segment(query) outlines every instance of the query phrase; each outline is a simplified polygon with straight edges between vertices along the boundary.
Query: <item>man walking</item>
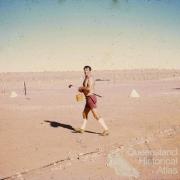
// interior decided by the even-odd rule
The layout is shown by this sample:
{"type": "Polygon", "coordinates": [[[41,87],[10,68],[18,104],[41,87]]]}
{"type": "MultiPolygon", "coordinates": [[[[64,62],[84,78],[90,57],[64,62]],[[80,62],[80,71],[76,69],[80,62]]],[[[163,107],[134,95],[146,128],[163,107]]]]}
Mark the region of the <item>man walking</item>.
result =
{"type": "Polygon", "coordinates": [[[99,122],[103,129],[103,132],[100,134],[103,136],[109,135],[108,127],[107,126],[104,121],[104,120],[99,114],[97,110],[97,104],[96,106],[97,101],[96,94],[94,94],[94,80],[92,76],[91,71],[92,70],[90,66],[85,66],[84,69],[84,73],[85,77],[83,82],[83,86],[79,87],[78,91],[83,93],[85,95],[86,99],[86,103],[82,114],[83,118],[83,122],[80,128],[79,129],[75,129],[76,132],[83,133],[85,130],[87,122],[88,117],[88,113],[91,111],[93,115],[94,118],[99,122]]]}

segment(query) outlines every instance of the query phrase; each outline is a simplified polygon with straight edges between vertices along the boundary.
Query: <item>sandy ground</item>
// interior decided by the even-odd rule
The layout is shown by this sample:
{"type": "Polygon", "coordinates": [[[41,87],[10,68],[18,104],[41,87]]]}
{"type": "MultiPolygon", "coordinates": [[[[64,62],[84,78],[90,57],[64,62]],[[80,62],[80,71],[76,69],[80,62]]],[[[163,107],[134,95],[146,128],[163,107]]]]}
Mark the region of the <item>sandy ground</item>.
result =
{"type": "Polygon", "coordinates": [[[98,106],[100,114],[103,116],[109,127],[110,131],[110,135],[105,137],[100,136],[102,129],[98,123],[90,113],[87,127],[87,131],[83,134],[74,133],[73,127],[79,127],[82,121],[81,113],[85,102],[76,102],[75,99],[76,90],[67,88],[69,83],[80,84],[82,77],[79,72],[51,73],[46,72],[42,73],[1,73],[0,78],[1,82],[0,105],[0,179],[30,180],[69,179],[101,180],[118,179],[180,179],[180,84],[179,71],[153,71],[127,71],[95,72],[96,79],[100,79],[96,83],[96,93],[100,94],[104,97],[98,99],[98,106]],[[129,95],[134,88],[140,94],[140,98],[131,98],[129,95]],[[23,95],[23,81],[26,81],[27,91],[27,96],[23,95]],[[18,96],[14,98],[9,97],[12,91],[16,92],[18,96]]]}

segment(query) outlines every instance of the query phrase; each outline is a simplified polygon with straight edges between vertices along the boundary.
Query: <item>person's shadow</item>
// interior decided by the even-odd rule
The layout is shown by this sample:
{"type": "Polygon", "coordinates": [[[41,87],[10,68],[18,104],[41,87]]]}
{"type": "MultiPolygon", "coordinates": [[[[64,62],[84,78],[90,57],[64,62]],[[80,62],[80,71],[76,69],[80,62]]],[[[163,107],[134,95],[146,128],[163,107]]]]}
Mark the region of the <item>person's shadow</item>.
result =
{"type": "Polygon", "coordinates": [[[51,127],[55,128],[60,127],[65,128],[70,130],[74,130],[74,128],[70,125],[61,123],[54,121],[45,120],[43,121],[49,123],[51,127]]]}
{"type": "Polygon", "coordinates": [[[173,88],[176,90],[180,90],[180,88],[173,88]]]}
{"type": "MultiPolygon", "coordinates": [[[[71,132],[73,133],[79,133],[75,131],[75,130],[71,125],[67,124],[60,123],[55,121],[45,120],[43,121],[49,123],[51,127],[56,128],[60,127],[65,128],[73,131],[71,132]]],[[[92,132],[94,131],[89,131],[85,130],[85,132],[95,134],[99,134],[99,135],[102,133],[92,132]]]]}

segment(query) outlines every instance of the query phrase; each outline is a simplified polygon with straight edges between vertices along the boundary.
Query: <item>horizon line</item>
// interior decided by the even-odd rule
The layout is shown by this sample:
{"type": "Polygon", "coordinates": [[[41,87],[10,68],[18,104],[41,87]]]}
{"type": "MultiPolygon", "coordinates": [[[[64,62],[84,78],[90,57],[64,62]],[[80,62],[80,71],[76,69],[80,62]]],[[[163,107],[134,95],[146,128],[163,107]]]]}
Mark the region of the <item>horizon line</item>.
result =
{"type": "MultiPolygon", "coordinates": [[[[93,69],[91,70],[95,72],[100,71],[127,71],[142,70],[169,70],[167,71],[173,70],[180,71],[180,68],[126,68],[122,69],[97,69],[93,70],[93,69]]],[[[83,69],[81,70],[49,70],[33,71],[0,71],[0,73],[43,73],[47,72],[48,73],[63,72],[82,72],[83,70],[83,69]]]]}

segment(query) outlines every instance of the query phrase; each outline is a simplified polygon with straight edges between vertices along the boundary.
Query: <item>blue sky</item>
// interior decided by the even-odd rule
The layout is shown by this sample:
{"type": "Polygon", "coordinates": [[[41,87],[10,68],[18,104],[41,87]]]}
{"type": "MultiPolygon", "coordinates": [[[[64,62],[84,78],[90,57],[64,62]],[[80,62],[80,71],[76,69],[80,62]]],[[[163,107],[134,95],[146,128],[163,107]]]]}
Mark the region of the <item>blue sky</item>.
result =
{"type": "Polygon", "coordinates": [[[90,0],[0,0],[0,72],[13,71],[53,71],[76,70],[81,70],[84,65],[88,64],[94,67],[93,69],[111,69],[156,68],[180,68],[180,1],[178,0],[90,0]]]}

